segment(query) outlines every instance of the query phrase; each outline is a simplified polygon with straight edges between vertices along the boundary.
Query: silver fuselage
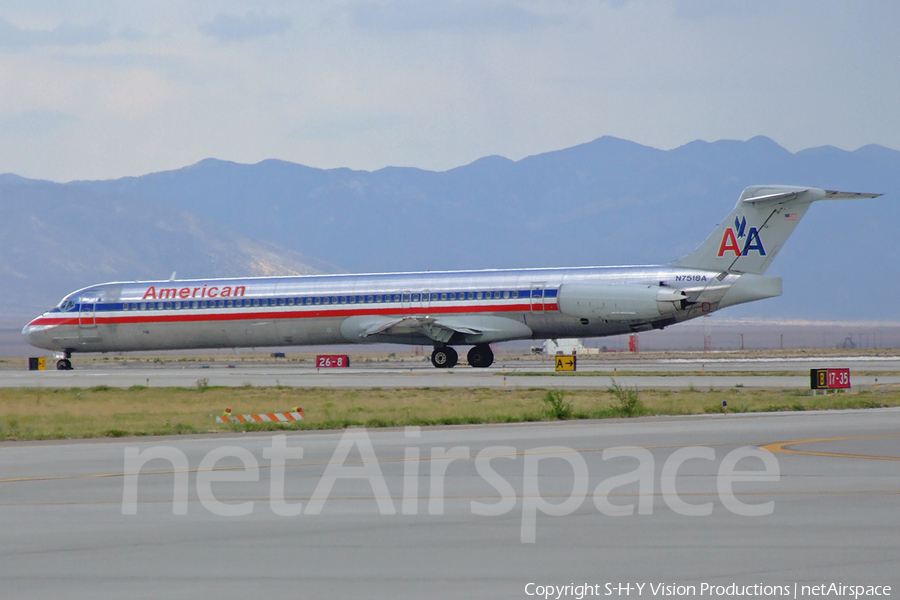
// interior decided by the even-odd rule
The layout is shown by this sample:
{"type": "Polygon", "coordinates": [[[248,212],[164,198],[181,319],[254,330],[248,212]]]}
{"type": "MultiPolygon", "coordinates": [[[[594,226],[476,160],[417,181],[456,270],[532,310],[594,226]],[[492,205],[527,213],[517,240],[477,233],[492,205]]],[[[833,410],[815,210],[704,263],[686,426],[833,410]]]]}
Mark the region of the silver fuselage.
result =
{"type": "Polygon", "coordinates": [[[710,313],[721,307],[780,294],[780,279],[763,293],[727,293],[744,275],[662,266],[632,266],[343,275],[106,283],[85,288],[67,295],[58,306],[30,322],[22,334],[31,345],[50,350],[72,352],[100,352],[210,348],[263,347],[356,343],[473,344],[512,340],[609,336],[660,328],[710,313]],[[419,329],[396,325],[405,318],[420,325],[419,329]],[[602,302],[612,289],[619,300],[602,302]],[[439,338],[441,331],[449,331],[450,339],[439,338]],[[640,307],[632,310],[632,297],[640,307]]]}

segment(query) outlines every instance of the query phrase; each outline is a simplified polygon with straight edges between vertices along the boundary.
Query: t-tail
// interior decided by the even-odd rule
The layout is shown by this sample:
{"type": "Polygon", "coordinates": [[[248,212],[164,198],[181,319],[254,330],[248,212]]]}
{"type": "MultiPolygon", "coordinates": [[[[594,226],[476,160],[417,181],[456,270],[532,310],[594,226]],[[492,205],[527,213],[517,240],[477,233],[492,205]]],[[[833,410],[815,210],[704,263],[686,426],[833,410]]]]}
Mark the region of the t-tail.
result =
{"type": "Polygon", "coordinates": [[[709,270],[724,273],[763,275],[775,257],[814,201],[843,199],[874,198],[882,194],[844,192],[805,187],[765,185],[748,187],[743,191],[735,208],[719,227],[693,252],[673,262],[673,266],[709,270]]]}

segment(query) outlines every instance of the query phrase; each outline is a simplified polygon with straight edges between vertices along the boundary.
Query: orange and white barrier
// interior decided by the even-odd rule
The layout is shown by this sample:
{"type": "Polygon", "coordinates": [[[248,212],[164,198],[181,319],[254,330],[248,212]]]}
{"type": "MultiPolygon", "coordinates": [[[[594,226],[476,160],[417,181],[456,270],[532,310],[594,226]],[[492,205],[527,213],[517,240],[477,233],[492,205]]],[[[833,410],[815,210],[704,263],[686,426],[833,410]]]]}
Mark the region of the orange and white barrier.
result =
{"type": "Polygon", "coordinates": [[[243,423],[266,422],[290,422],[303,420],[304,416],[303,409],[299,407],[290,412],[280,413],[233,415],[230,409],[226,409],[225,413],[221,416],[216,417],[217,423],[243,423]]]}

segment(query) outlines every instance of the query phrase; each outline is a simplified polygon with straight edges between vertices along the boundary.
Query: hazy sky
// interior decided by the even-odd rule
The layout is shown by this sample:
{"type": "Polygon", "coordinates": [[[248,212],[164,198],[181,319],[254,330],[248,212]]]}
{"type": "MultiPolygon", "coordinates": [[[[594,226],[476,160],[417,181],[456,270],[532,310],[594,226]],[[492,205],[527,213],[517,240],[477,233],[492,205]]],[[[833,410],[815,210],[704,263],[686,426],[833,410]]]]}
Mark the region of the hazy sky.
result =
{"type": "Polygon", "coordinates": [[[29,1],[0,2],[0,171],[59,181],[118,177],[181,167],[208,157],[247,162],[278,158],[314,166],[371,169],[396,165],[445,170],[493,153],[516,159],[613,135],[666,150],[696,139],[746,139],[762,133],[792,151],[827,144],[850,150],[872,142],[900,149],[900,1],[767,0],[447,1],[388,0],[351,2],[29,1]]]}

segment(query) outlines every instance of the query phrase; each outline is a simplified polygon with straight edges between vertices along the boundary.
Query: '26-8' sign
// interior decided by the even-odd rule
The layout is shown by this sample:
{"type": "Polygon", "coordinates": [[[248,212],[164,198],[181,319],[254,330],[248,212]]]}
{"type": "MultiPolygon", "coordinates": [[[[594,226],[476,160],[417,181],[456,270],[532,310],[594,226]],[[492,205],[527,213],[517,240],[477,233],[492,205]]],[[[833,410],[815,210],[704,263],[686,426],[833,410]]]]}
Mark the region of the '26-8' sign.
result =
{"type": "Polygon", "coordinates": [[[345,355],[317,355],[316,362],[317,368],[340,368],[349,367],[349,356],[345,355]]]}

